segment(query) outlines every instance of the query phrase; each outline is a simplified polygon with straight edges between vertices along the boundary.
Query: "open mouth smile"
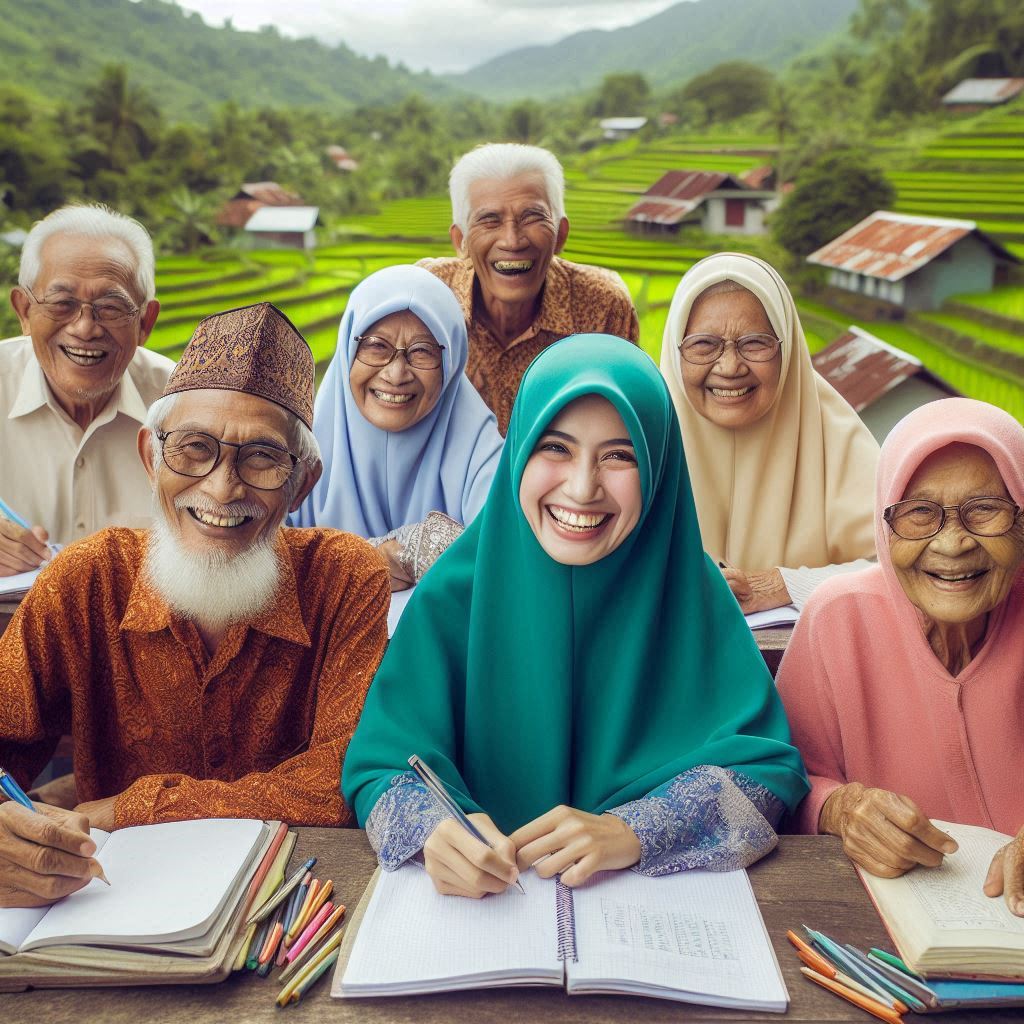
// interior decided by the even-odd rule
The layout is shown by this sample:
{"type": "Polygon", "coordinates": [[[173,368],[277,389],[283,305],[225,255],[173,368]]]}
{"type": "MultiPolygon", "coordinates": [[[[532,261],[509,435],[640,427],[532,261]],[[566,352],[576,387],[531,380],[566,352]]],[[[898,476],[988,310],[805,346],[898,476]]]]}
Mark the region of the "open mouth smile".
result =
{"type": "Polygon", "coordinates": [[[371,388],[372,394],[382,403],[394,406],[400,406],[405,405],[412,401],[414,396],[411,394],[393,393],[371,388]]]}
{"type": "Polygon", "coordinates": [[[95,366],[104,360],[108,354],[106,351],[61,345],[61,351],[75,364],[81,366],[95,366]]]}
{"type": "Polygon", "coordinates": [[[707,388],[716,398],[725,399],[735,399],[742,398],[752,393],[755,389],[757,385],[751,385],[741,388],[729,389],[711,386],[707,388]]]}
{"type": "Polygon", "coordinates": [[[505,276],[515,276],[529,273],[532,269],[535,262],[531,259],[523,259],[521,260],[497,260],[492,262],[492,266],[496,272],[505,276]]]}
{"type": "Polygon", "coordinates": [[[613,517],[612,513],[586,513],[578,512],[558,506],[548,505],[546,511],[559,529],[571,535],[590,537],[595,535],[602,530],[613,517]]]}
{"type": "Polygon", "coordinates": [[[979,569],[974,571],[955,573],[943,573],[935,571],[923,570],[928,576],[938,581],[949,584],[957,584],[971,582],[981,578],[988,573],[989,569],[979,569]]]}
{"type": "Polygon", "coordinates": [[[196,520],[204,525],[222,528],[236,528],[250,522],[253,517],[247,516],[221,516],[193,508],[187,508],[188,513],[196,520]]]}

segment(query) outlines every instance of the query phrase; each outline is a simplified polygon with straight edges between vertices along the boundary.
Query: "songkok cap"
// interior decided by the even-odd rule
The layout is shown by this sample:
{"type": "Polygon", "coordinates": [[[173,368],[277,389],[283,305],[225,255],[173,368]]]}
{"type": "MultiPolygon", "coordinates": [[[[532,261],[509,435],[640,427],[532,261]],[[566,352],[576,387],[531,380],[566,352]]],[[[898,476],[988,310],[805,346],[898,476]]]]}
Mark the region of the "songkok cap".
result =
{"type": "Polygon", "coordinates": [[[282,311],[268,301],[210,315],[199,322],[164,390],[164,395],[199,389],[225,389],[243,392],[267,399],[292,412],[311,430],[314,398],[314,360],[308,343],[282,311]]]}

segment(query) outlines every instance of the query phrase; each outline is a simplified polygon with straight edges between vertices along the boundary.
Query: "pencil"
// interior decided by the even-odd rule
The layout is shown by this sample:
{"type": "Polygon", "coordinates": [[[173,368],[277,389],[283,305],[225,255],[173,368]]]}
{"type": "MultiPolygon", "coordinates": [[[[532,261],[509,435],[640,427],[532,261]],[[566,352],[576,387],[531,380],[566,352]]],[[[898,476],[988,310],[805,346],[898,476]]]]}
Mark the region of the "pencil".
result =
{"type": "Polygon", "coordinates": [[[901,1016],[894,1010],[874,999],[870,999],[847,988],[843,985],[822,975],[808,967],[803,966],[799,969],[808,979],[843,999],[889,1024],[903,1024],[901,1016]]]}
{"type": "Polygon", "coordinates": [[[309,924],[320,912],[327,900],[333,889],[333,881],[329,880],[310,898],[307,906],[297,922],[293,924],[291,930],[290,943],[295,941],[300,934],[305,931],[309,924]]]}
{"type": "Polygon", "coordinates": [[[322,943],[330,934],[334,928],[343,918],[345,911],[344,905],[338,905],[331,915],[317,931],[303,949],[293,954],[290,948],[286,957],[286,965],[280,976],[280,980],[284,982],[291,978],[300,969],[319,952],[322,943]]]}
{"type": "Polygon", "coordinates": [[[282,1006],[286,1005],[295,989],[335,950],[339,947],[344,931],[338,931],[308,962],[303,969],[298,971],[289,983],[283,987],[277,998],[277,1005],[282,1006]]]}
{"type": "Polygon", "coordinates": [[[263,882],[273,867],[279,850],[288,834],[288,827],[285,823],[281,823],[272,841],[247,890],[245,902],[246,908],[250,907],[253,903],[262,886],[263,882]]]}
{"type": "Polygon", "coordinates": [[[329,902],[318,910],[317,914],[313,917],[302,931],[295,939],[289,949],[289,954],[294,949],[296,958],[321,927],[329,918],[334,909],[333,903],[329,902]]]}
{"type": "Polygon", "coordinates": [[[275,910],[277,906],[285,900],[304,876],[316,863],[316,858],[314,857],[306,861],[271,898],[250,915],[246,922],[248,924],[262,920],[275,910]]]}
{"type": "MultiPolygon", "coordinates": [[[[798,950],[798,957],[809,968],[824,976],[865,997],[874,1001],[878,1001],[875,993],[854,979],[833,967],[820,957],[808,955],[798,950]]],[[[908,1012],[908,1007],[898,1000],[894,1000],[894,1010],[901,1014],[908,1012]]]]}
{"type": "Polygon", "coordinates": [[[320,889],[321,885],[319,880],[313,878],[305,895],[305,898],[298,912],[289,929],[288,937],[290,942],[294,940],[295,936],[304,928],[310,909],[320,889]]]}
{"type": "Polygon", "coordinates": [[[277,966],[281,966],[288,951],[289,944],[287,938],[288,929],[293,921],[297,912],[299,899],[299,891],[298,889],[293,892],[286,905],[286,910],[283,918],[284,934],[278,949],[278,954],[276,960],[277,966]]]}
{"type": "Polygon", "coordinates": [[[340,950],[335,949],[302,983],[292,994],[290,998],[290,1002],[296,1002],[300,1001],[307,991],[315,985],[319,978],[334,965],[338,958],[340,950]]]}

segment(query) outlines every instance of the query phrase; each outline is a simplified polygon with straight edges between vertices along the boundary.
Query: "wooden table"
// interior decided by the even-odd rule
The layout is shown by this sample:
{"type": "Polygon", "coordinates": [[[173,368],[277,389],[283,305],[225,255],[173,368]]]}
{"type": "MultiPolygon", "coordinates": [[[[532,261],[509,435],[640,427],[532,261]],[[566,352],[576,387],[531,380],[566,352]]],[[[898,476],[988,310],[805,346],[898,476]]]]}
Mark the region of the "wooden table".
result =
{"type": "MultiPolygon", "coordinates": [[[[799,973],[799,962],[785,937],[785,930],[805,922],[862,948],[887,942],[882,925],[836,839],[829,837],[782,836],[778,849],[750,870],[751,879],[791,995],[789,1014],[745,1013],[635,997],[573,996],[551,989],[499,989],[402,998],[346,1000],[330,999],[327,976],[299,1006],[277,1011],[274,1001],[280,988],[275,981],[239,973],[220,985],[115,989],[45,990],[3,996],[5,1019],[34,1024],[172,1024],[251,1024],[297,1018],[373,1024],[436,1024],[483,1022],[494,1024],[543,1021],[547,1024],[607,1024],[611,1022],[730,1021],[870,1022],[873,1018],[808,982],[799,973]]],[[[301,829],[293,864],[313,854],[319,856],[318,875],[334,879],[338,895],[353,911],[376,863],[360,830],[301,829]]],[[[1024,1010],[945,1014],[940,1020],[955,1024],[1024,1021],[1024,1010]]]]}

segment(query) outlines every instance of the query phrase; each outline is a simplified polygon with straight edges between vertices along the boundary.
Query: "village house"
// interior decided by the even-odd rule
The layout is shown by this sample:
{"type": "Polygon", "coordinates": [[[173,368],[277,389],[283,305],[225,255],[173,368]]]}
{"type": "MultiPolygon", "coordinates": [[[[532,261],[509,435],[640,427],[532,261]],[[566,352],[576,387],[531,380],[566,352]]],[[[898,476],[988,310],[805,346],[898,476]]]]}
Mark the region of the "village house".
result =
{"type": "Polygon", "coordinates": [[[928,402],[960,394],[924,366],[920,360],[857,326],[850,326],[846,332],[812,357],[814,367],[856,411],[880,444],[898,421],[914,409],[928,402]]]}
{"type": "Polygon", "coordinates": [[[217,216],[216,221],[219,226],[230,228],[243,229],[257,209],[264,207],[291,207],[303,205],[301,197],[289,192],[273,181],[244,183],[234,196],[224,204],[217,216]]]}
{"type": "Polygon", "coordinates": [[[599,123],[604,139],[614,141],[629,138],[645,126],[648,121],[648,117],[637,116],[633,117],[612,117],[601,119],[599,123]]]}
{"type": "Polygon", "coordinates": [[[944,106],[962,111],[975,111],[985,109],[1005,103],[1024,92],[1024,78],[968,78],[957,84],[954,88],[944,95],[941,102],[944,106]]]}
{"type": "Polygon", "coordinates": [[[1004,279],[1009,263],[1019,262],[1015,256],[980,230],[973,221],[910,215],[878,210],[807,257],[809,263],[827,268],[827,283],[839,292],[863,297],[878,316],[902,317],[903,312],[937,309],[947,297],[955,294],[985,292],[1004,279]]]}
{"type": "Polygon", "coordinates": [[[244,230],[250,237],[255,238],[257,247],[282,247],[309,250],[316,246],[314,227],[319,223],[319,211],[318,207],[302,206],[292,206],[276,207],[266,206],[256,210],[245,225],[244,230]]]}

